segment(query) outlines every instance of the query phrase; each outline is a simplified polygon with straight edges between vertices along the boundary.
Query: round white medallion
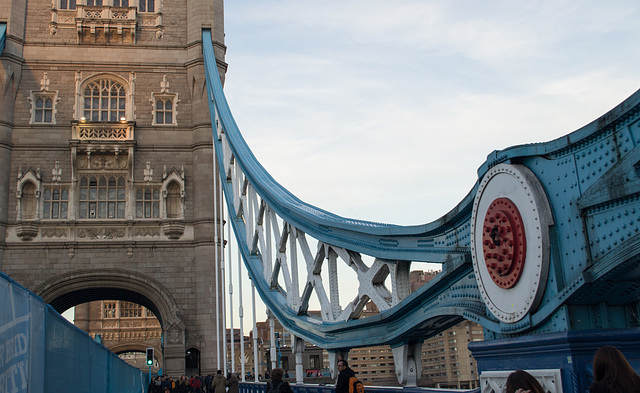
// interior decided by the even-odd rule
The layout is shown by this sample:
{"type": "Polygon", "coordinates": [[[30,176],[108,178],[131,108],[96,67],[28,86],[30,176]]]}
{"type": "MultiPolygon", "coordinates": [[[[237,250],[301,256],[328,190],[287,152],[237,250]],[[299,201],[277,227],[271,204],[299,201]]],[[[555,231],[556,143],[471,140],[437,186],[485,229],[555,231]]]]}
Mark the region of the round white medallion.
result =
{"type": "Polygon", "coordinates": [[[552,217],[548,201],[541,185],[536,177],[527,167],[520,165],[499,164],[488,171],[480,183],[474,202],[471,220],[471,249],[475,275],[482,297],[490,312],[503,322],[512,323],[519,321],[531,310],[536,308],[543,295],[548,275],[549,255],[549,225],[552,225],[552,217]]]}

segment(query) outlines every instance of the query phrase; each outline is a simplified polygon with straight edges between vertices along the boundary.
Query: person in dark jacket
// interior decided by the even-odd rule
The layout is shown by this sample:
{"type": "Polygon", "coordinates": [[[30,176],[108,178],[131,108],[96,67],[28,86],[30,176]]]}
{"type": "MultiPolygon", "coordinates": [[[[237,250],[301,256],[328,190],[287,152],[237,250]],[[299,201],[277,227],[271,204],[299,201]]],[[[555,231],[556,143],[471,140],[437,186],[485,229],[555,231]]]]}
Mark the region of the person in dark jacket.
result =
{"type": "Polygon", "coordinates": [[[640,376],[636,373],[622,353],[616,347],[607,345],[601,347],[596,351],[593,362],[593,371],[594,383],[589,387],[590,393],[640,393],[640,376]]]}
{"type": "Polygon", "coordinates": [[[228,378],[227,381],[228,393],[239,393],[239,380],[236,373],[231,373],[228,378]]]}
{"type": "Polygon", "coordinates": [[[217,370],[217,372],[213,379],[212,383],[212,387],[215,393],[225,393],[226,391],[227,382],[226,378],[222,375],[222,371],[221,370],[217,370]]]}
{"type": "Polygon", "coordinates": [[[336,382],[335,393],[349,393],[349,379],[353,376],[355,376],[355,372],[348,366],[348,362],[343,359],[338,361],[337,368],[339,372],[338,377],[336,382]]]}
{"type": "Polygon", "coordinates": [[[283,381],[284,370],[280,368],[276,368],[271,371],[271,381],[267,383],[266,389],[266,393],[294,393],[288,382],[283,381]]]}

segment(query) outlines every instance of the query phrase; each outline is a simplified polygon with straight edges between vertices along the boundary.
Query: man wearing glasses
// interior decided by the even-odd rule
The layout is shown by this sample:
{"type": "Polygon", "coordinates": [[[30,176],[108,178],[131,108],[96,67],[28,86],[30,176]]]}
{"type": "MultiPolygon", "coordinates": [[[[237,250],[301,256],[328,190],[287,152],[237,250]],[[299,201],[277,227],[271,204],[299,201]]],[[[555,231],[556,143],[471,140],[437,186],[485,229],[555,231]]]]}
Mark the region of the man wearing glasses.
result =
{"type": "Polygon", "coordinates": [[[339,372],[338,377],[336,382],[336,386],[335,393],[349,393],[349,379],[355,376],[354,371],[348,366],[348,362],[345,360],[339,360],[337,366],[339,372]]]}

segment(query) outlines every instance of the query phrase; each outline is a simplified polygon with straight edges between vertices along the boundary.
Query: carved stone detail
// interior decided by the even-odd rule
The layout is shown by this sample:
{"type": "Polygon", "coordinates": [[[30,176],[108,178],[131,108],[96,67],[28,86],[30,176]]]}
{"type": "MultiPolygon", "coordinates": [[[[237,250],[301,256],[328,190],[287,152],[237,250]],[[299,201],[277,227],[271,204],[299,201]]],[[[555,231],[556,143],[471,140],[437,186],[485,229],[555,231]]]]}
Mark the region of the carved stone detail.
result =
{"type": "Polygon", "coordinates": [[[165,235],[169,238],[174,240],[178,239],[183,235],[185,226],[184,223],[178,222],[166,222],[162,224],[162,228],[165,235]]]}
{"type": "Polygon", "coordinates": [[[91,240],[96,239],[100,240],[109,239],[124,238],[126,232],[124,228],[80,228],[77,232],[79,238],[84,239],[89,239],[91,240]]]}
{"type": "Polygon", "coordinates": [[[161,235],[159,227],[136,227],[134,231],[136,237],[158,237],[161,235]]]}
{"type": "Polygon", "coordinates": [[[57,228],[43,228],[41,232],[43,238],[64,238],[68,236],[68,230],[69,229],[65,228],[55,227],[57,228]]]}
{"type": "Polygon", "coordinates": [[[16,229],[16,233],[18,237],[19,237],[24,241],[28,241],[32,239],[38,235],[39,227],[36,223],[25,222],[18,225],[16,229]]]}

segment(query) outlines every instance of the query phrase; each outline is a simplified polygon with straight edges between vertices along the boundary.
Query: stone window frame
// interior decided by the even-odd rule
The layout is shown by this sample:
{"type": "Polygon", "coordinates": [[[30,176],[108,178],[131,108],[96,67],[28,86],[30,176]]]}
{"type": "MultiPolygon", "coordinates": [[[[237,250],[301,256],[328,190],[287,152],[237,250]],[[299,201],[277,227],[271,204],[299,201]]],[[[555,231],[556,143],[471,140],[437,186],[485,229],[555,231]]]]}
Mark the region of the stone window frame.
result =
{"type": "Polygon", "coordinates": [[[119,306],[120,311],[119,318],[138,318],[143,317],[143,311],[144,307],[138,303],[127,301],[120,301],[120,308],[119,306]]]}
{"type": "Polygon", "coordinates": [[[101,302],[102,310],[102,319],[114,319],[118,318],[118,302],[116,301],[103,301],[101,302]]]}
{"type": "Polygon", "coordinates": [[[159,185],[156,186],[152,185],[143,185],[135,188],[135,205],[134,220],[147,220],[160,219],[161,215],[161,203],[162,199],[159,185]],[[146,205],[148,202],[151,214],[148,218],[146,215],[146,205]],[[139,209],[138,210],[139,203],[142,207],[141,216],[138,215],[139,209]],[[150,198],[146,199],[146,192],[150,191],[150,198]],[[157,210],[153,205],[157,203],[157,210]],[[142,197],[139,197],[141,192],[142,197]]]}
{"type": "MultiPolygon", "coordinates": [[[[120,84],[123,88],[125,92],[125,102],[124,117],[126,122],[134,119],[134,103],[135,81],[136,77],[134,72],[129,72],[129,81],[121,76],[114,73],[104,72],[97,73],[83,79],[81,71],[76,71],[76,101],[74,109],[74,119],[81,121],[98,123],[113,122],[100,120],[101,115],[97,121],[93,121],[85,117],[85,91],[88,85],[97,81],[106,80],[120,84]]],[[[122,121],[118,117],[115,122],[122,121]]]]}
{"type": "Polygon", "coordinates": [[[42,211],[40,217],[44,220],[69,220],[70,198],[71,191],[69,185],[63,184],[55,184],[53,185],[45,185],[42,194],[42,211]],[[56,202],[58,205],[58,212],[57,217],[53,217],[53,216],[56,202]],[[58,191],[59,199],[54,199],[54,195],[55,191],[58,191]],[[62,214],[63,208],[66,205],[64,217],[62,214]],[[65,190],[67,195],[66,199],[63,198],[65,190]],[[47,199],[48,192],[51,196],[47,199]]]}
{"type": "Polygon", "coordinates": [[[76,215],[79,220],[124,220],[127,216],[127,204],[128,200],[127,193],[127,174],[123,172],[117,172],[113,173],[107,172],[103,173],[99,172],[86,172],[79,175],[76,190],[78,198],[77,197],[76,215]],[[114,192],[116,199],[111,199],[109,180],[113,177],[115,181],[114,192]],[[97,178],[95,187],[96,199],[91,199],[91,195],[92,187],[90,182],[93,177],[97,178]],[[83,179],[87,178],[87,194],[85,199],[82,198],[83,179]],[[114,217],[109,217],[109,203],[114,202],[114,217]],[[118,217],[118,207],[119,203],[124,203],[123,212],[122,216],[118,217]],[[104,217],[100,217],[100,207],[101,201],[105,209],[104,217]],[[96,204],[94,215],[91,217],[91,202],[96,204]],[[100,185],[100,178],[105,178],[107,184],[103,187],[100,185]],[[87,215],[82,215],[83,210],[82,203],[87,203],[86,209],[87,215]],[[104,196],[102,199],[99,194],[102,188],[105,188],[104,196]],[[124,197],[120,198],[117,192],[122,189],[124,197]],[[118,184],[120,179],[123,179],[123,185],[118,184]]]}
{"type": "Polygon", "coordinates": [[[68,11],[76,10],[77,1],[75,0],[53,0],[54,4],[54,8],[55,7],[60,10],[70,10],[68,11]]]}
{"type": "MultiPolygon", "coordinates": [[[[152,92],[151,95],[150,101],[152,108],[152,126],[173,126],[177,125],[177,118],[178,112],[177,108],[180,101],[178,97],[178,93],[169,92],[169,83],[165,74],[160,84],[160,92],[152,92]],[[172,113],[172,122],[167,122],[163,121],[162,123],[157,122],[158,110],[158,101],[162,101],[164,102],[171,101],[172,105],[171,115],[172,113]]],[[[166,114],[166,109],[162,111],[166,114]]],[[[162,118],[166,120],[166,117],[162,118]]]]}
{"type": "Polygon", "coordinates": [[[30,117],[29,124],[44,125],[52,125],[56,124],[57,103],[61,100],[60,99],[58,91],[49,90],[49,85],[50,81],[46,72],[42,74],[44,78],[40,81],[41,85],[40,90],[31,90],[28,99],[31,105],[30,112],[30,117]],[[43,103],[47,100],[51,100],[51,116],[49,121],[45,121],[46,117],[45,115],[47,108],[43,105],[42,109],[38,107],[38,101],[43,99],[43,103]],[[38,111],[42,111],[42,117],[38,122],[36,119],[38,111]]]}

